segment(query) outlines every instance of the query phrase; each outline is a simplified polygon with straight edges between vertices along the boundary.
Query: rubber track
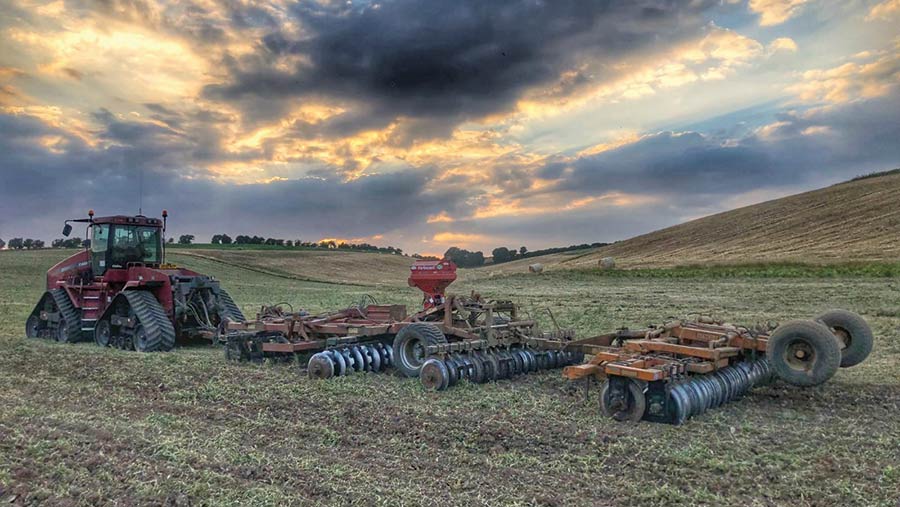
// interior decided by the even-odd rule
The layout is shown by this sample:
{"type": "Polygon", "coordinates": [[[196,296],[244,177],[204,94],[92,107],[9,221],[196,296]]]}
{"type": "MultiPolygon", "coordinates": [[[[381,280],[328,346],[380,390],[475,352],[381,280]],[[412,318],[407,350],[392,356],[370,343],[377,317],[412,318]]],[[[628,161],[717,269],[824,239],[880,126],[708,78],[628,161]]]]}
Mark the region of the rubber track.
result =
{"type": "Polygon", "coordinates": [[[219,301],[225,308],[224,315],[220,315],[220,320],[225,317],[226,317],[235,322],[245,322],[246,318],[226,290],[219,288],[219,301]]]}
{"type": "Polygon", "coordinates": [[[84,340],[81,330],[82,326],[81,314],[80,310],[76,309],[72,303],[65,290],[59,288],[48,291],[54,301],[62,316],[65,319],[68,329],[69,342],[76,342],[84,340]]]}
{"type": "Polygon", "coordinates": [[[169,351],[174,348],[176,337],[174,326],[166,313],[153,294],[146,291],[126,291],[121,294],[127,299],[140,324],[142,324],[147,335],[148,346],[146,352],[169,351]]]}

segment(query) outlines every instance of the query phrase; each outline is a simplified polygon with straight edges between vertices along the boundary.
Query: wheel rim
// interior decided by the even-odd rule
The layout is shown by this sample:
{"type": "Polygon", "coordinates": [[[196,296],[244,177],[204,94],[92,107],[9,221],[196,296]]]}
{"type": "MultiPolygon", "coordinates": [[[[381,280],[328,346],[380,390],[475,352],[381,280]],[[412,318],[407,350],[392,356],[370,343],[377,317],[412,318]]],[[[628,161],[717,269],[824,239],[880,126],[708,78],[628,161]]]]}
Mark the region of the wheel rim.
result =
{"type": "Polygon", "coordinates": [[[422,365],[425,353],[425,347],[423,346],[422,341],[416,338],[410,338],[403,346],[401,350],[403,354],[401,358],[405,367],[412,369],[420,368],[422,365]]]}
{"type": "Polygon", "coordinates": [[[65,319],[60,319],[57,325],[57,331],[56,335],[57,341],[63,343],[68,342],[68,327],[66,323],[65,319]]]}
{"type": "Polygon", "coordinates": [[[609,385],[605,385],[601,395],[601,411],[618,421],[638,420],[642,417],[644,405],[643,400],[636,400],[637,395],[643,397],[641,390],[630,380],[624,391],[624,396],[618,397],[611,396],[609,385]]]}
{"type": "Polygon", "coordinates": [[[139,324],[135,329],[134,334],[133,343],[135,350],[145,352],[147,339],[146,333],[142,325],[139,324]]]}
{"type": "Polygon", "coordinates": [[[846,329],[837,327],[831,329],[836,337],[840,345],[842,350],[848,348],[851,344],[852,338],[850,333],[846,329]]]}
{"type": "Polygon", "coordinates": [[[26,336],[29,338],[36,338],[40,336],[40,332],[41,320],[38,316],[33,315],[28,318],[26,325],[26,336]]]}
{"type": "Polygon", "coordinates": [[[783,357],[786,364],[792,369],[797,371],[808,372],[814,367],[816,360],[816,352],[809,342],[799,339],[795,339],[789,343],[785,349],[783,357]]]}
{"type": "Polygon", "coordinates": [[[110,325],[108,321],[102,321],[97,324],[97,328],[95,334],[95,341],[99,346],[103,347],[107,347],[110,342],[111,332],[110,325]]]}

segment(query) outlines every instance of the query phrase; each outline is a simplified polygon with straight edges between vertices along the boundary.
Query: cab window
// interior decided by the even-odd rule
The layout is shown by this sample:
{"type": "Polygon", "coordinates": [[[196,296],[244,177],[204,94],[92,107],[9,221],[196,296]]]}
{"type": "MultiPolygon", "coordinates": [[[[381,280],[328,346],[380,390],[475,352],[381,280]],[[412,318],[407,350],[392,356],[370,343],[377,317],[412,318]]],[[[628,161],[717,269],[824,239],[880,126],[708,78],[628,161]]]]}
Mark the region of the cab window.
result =
{"type": "Polygon", "coordinates": [[[108,247],[108,243],[110,226],[106,224],[92,226],[92,238],[90,244],[92,255],[92,270],[94,274],[98,276],[103,274],[106,269],[106,252],[108,247]]]}
{"type": "Polygon", "coordinates": [[[151,227],[131,226],[117,226],[113,228],[109,257],[111,265],[118,268],[124,267],[129,263],[139,263],[152,264],[159,263],[160,254],[159,235],[159,229],[151,227]]]}

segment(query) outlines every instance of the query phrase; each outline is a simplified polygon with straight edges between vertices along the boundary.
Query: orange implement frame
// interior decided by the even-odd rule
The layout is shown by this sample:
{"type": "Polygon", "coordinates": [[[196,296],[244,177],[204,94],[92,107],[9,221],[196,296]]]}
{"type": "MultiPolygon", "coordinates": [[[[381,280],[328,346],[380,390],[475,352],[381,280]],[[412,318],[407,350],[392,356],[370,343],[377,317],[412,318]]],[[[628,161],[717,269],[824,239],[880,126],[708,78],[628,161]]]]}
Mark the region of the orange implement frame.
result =
{"type": "Polygon", "coordinates": [[[562,373],[567,379],[574,380],[591,377],[600,378],[611,376],[627,377],[649,382],[661,380],[687,373],[710,373],[729,365],[731,361],[746,352],[752,353],[765,352],[769,337],[767,333],[755,333],[746,328],[723,324],[694,322],[686,323],[677,321],[658,328],[649,328],[635,331],[627,330],[571,342],[568,347],[593,356],[588,363],[566,367],[562,373]]]}

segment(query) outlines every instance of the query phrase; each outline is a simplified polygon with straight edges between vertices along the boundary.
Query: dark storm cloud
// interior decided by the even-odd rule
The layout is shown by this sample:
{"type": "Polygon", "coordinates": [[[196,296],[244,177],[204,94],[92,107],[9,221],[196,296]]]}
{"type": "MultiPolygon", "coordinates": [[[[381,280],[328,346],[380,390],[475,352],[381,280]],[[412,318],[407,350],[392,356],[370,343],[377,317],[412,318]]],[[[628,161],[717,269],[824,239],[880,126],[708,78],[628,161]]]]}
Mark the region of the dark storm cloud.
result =
{"type": "MultiPolygon", "coordinates": [[[[499,1],[463,0],[429,1],[401,0],[368,4],[299,2],[291,6],[290,13],[301,25],[301,36],[296,38],[277,30],[263,37],[257,54],[238,60],[230,57],[224,62],[231,76],[228,81],[205,88],[207,98],[241,102],[252,118],[262,104],[300,97],[348,100],[367,104],[369,116],[384,125],[398,117],[417,118],[418,126],[398,135],[397,143],[405,144],[414,136],[441,136],[458,122],[508,109],[527,89],[556,81],[562,73],[586,62],[594,62],[590,70],[598,80],[604,76],[603,63],[653,47],[663,47],[698,33],[705,22],[701,13],[713,2],[675,2],[659,0],[604,2],[577,0],[536,1],[532,0],[499,1]],[[276,67],[284,56],[300,55],[289,72],[276,67]]],[[[581,74],[573,83],[588,79],[581,74]]]]}

